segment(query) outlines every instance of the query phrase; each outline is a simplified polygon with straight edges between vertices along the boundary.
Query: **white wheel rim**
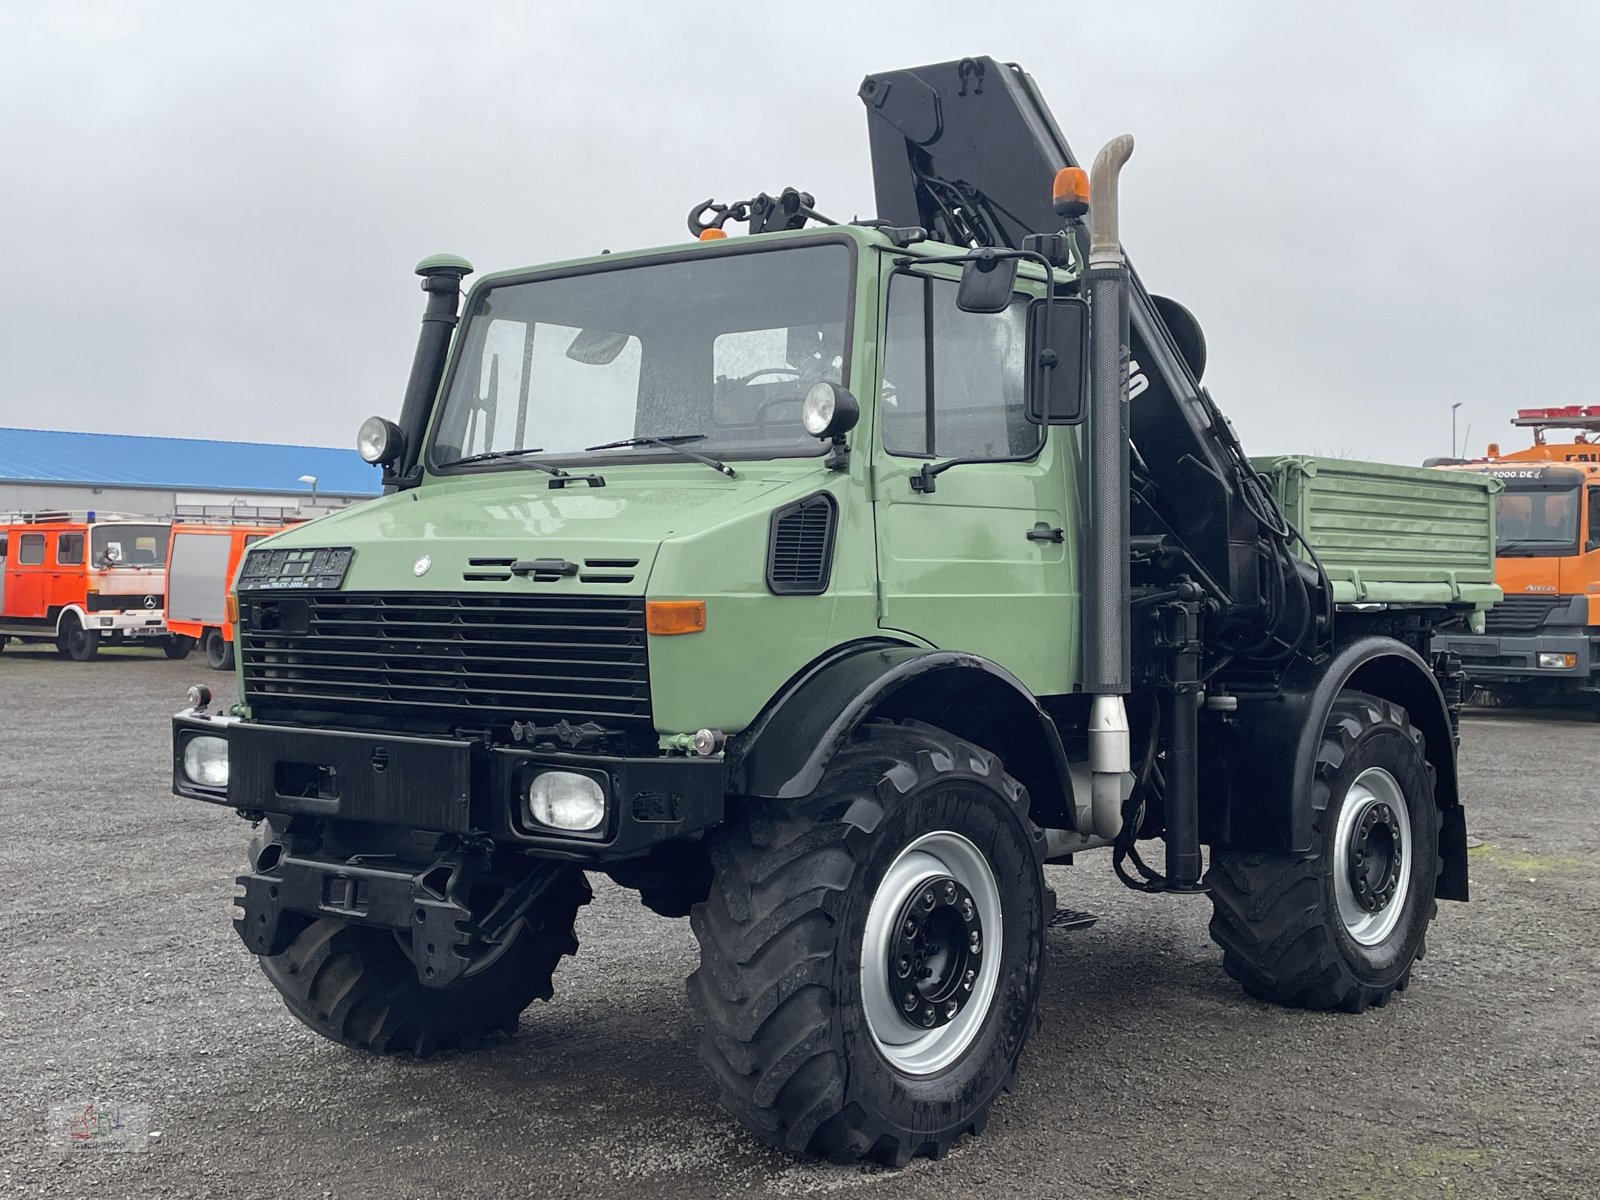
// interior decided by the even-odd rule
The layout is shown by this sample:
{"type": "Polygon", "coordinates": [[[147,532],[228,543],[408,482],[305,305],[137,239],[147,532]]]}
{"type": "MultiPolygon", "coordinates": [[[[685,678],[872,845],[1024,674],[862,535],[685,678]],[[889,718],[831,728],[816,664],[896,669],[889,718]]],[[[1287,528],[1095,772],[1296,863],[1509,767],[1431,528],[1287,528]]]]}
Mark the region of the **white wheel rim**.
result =
{"type": "Polygon", "coordinates": [[[1359,944],[1370,947],[1384,941],[1395,929],[1408,902],[1415,849],[1407,801],[1402,787],[1387,769],[1372,767],[1362,772],[1350,785],[1339,813],[1334,838],[1333,881],[1338,913],[1348,935],[1359,944]],[[1392,870],[1397,870],[1391,894],[1374,910],[1372,895],[1362,898],[1359,880],[1365,875],[1369,889],[1392,870]]]}
{"type": "Polygon", "coordinates": [[[996,994],[1004,936],[999,892],[992,869],[982,852],[968,839],[953,832],[941,831],[923,835],[906,846],[889,866],[871,901],[864,929],[860,973],[865,1018],[875,1047],[892,1066],[909,1076],[926,1076],[947,1068],[972,1044],[985,1023],[996,994]],[[890,990],[888,965],[895,941],[898,917],[919,889],[940,878],[953,879],[972,896],[982,928],[982,942],[970,997],[949,1022],[929,1030],[911,1022],[890,990]]]}

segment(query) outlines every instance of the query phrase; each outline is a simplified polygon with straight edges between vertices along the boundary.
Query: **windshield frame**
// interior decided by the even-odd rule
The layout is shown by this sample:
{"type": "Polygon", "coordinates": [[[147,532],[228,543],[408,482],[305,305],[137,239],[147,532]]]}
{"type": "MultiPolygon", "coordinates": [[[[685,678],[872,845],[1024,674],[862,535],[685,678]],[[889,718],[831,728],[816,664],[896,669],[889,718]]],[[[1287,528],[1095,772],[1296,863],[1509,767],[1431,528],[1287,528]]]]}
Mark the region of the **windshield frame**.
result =
{"type": "MultiPolygon", "coordinates": [[[[502,273],[484,277],[470,291],[451,346],[450,359],[430,412],[423,462],[426,473],[436,476],[468,475],[520,469],[516,458],[462,464],[438,460],[435,453],[444,410],[465,356],[467,325],[478,313],[485,295],[494,288],[633,269],[692,259],[716,258],[742,254],[776,253],[808,246],[829,244],[846,246],[848,254],[844,315],[845,341],[840,366],[841,384],[859,396],[860,390],[851,386],[857,326],[861,246],[856,238],[842,232],[807,231],[803,237],[790,233],[729,238],[697,251],[674,248],[615,256],[568,265],[502,273]]],[[[538,454],[539,461],[563,467],[602,465],[609,468],[648,463],[685,463],[683,456],[667,450],[645,446],[589,452],[538,454]]],[[[716,446],[717,458],[727,461],[764,461],[821,457],[829,448],[826,439],[815,439],[815,445],[744,453],[716,446]]]]}
{"type": "Polygon", "coordinates": [[[1586,490],[1583,479],[1581,475],[1570,480],[1560,476],[1518,479],[1500,476],[1505,488],[1496,496],[1495,523],[1495,554],[1497,558],[1564,558],[1578,556],[1582,544],[1583,506],[1586,501],[1586,490]],[[1570,540],[1526,537],[1502,540],[1498,509],[1505,498],[1523,495],[1549,495],[1569,492],[1574,498],[1573,532],[1570,540]]]}
{"type": "Polygon", "coordinates": [[[167,563],[171,531],[170,522],[153,521],[97,521],[90,525],[88,543],[89,565],[98,570],[112,569],[165,570],[167,563]],[[104,542],[112,531],[126,529],[157,531],[157,545],[160,557],[157,563],[133,563],[124,558],[114,562],[107,562],[104,557],[104,542]]]}

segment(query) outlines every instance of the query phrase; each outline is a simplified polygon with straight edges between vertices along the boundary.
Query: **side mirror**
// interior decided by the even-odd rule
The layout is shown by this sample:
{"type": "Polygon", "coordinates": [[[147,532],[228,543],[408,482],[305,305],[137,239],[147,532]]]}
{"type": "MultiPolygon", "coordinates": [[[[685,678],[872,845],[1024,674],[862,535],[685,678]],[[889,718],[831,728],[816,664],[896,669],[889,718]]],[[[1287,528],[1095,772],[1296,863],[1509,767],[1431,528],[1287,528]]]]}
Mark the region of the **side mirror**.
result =
{"type": "Polygon", "coordinates": [[[1019,260],[1014,257],[1001,257],[990,247],[973,252],[964,264],[956,299],[957,308],[963,312],[981,314],[998,314],[1007,311],[1013,300],[1019,260]]]}
{"type": "Polygon", "coordinates": [[[370,464],[388,466],[398,460],[404,450],[405,438],[401,428],[393,422],[380,416],[373,416],[364,421],[358,432],[357,449],[363,459],[370,464]]]}
{"type": "Polygon", "coordinates": [[[1052,300],[1034,299],[1029,306],[1026,346],[1028,419],[1037,424],[1075,424],[1083,419],[1087,386],[1088,306],[1081,298],[1059,297],[1052,300]]]}

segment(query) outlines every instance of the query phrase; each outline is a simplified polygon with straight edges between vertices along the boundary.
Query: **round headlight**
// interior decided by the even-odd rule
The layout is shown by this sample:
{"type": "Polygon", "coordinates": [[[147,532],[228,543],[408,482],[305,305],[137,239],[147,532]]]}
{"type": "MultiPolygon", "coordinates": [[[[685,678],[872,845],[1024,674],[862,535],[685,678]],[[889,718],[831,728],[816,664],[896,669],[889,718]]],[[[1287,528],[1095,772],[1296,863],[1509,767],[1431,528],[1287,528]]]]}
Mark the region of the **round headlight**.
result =
{"type": "Polygon", "coordinates": [[[185,743],[183,751],[183,770],[186,777],[195,784],[210,788],[225,788],[229,780],[228,742],[222,737],[204,735],[191,738],[185,743]]]}
{"type": "Polygon", "coordinates": [[[539,774],[530,782],[528,793],[528,815],[534,822],[553,828],[575,832],[591,831],[600,826],[606,815],[604,790],[597,781],[585,775],[562,771],[547,771],[539,774]]]}
{"type": "Polygon", "coordinates": [[[855,426],[859,413],[858,405],[853,395],[842,386],[828,382],[820,382],[812,387],[805,396],[802,409],[802,424],[806,431],[814,437],[837,437],[855,426]]]}
{"type": "Polygon", "coordinates": [[[804,399],[802,413],[802,422],[807,432],[815,437],[825,436],[834,418],[836,403],[832,387],[826,383],[818,383],[809,390],[804,399]]]}
{"type": "Polygon", "coordinates": [[[373,464],[386,464],[394,461],[399,456],[403,440],[399,427],[382,416],[373,416],[364,421],[358,430],[357,449],[363,460],[373,464]]]}

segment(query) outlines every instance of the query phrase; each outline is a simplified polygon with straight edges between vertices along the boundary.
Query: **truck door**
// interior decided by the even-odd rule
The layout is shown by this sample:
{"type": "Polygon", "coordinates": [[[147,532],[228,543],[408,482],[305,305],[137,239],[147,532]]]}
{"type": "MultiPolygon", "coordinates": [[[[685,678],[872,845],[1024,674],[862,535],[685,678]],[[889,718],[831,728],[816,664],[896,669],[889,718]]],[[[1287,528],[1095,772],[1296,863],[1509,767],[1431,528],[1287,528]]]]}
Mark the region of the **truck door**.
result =
{"type": "Polygon", "coordinates": [[[1024,355],[1027,298],[1020,295],[1006,313],[965,314],[956,307],[957,280],[899,272],[891,275],[881,307],[881,379],[875,442],[874,489],[881,628],[912,634],[942,648],[968,650],[998,662],[1040,695],[1070,691],[1078,673],[1077,537],[1075,493],[1076,427],[1053,427],[1044,448],[1035,454],[1041,430],[1025,416],[1024,355]],[[974,459],[938,474],[933,492],[915,492],[911,481],[924,465],[953,458],[974,459]],[[1027,461],[993,461],[1027,455],[1027,461]]]}
{"type": "Polygon", "coordinates": [[[45,566],[45,534],[28,532],[16,536],[15,560],[8,586],[8,615],[23,618],[41,618],[45,616],[45,593],[48,570],[45,566]]]}

